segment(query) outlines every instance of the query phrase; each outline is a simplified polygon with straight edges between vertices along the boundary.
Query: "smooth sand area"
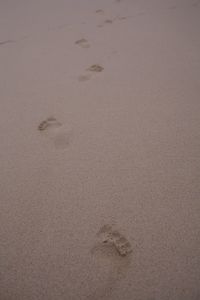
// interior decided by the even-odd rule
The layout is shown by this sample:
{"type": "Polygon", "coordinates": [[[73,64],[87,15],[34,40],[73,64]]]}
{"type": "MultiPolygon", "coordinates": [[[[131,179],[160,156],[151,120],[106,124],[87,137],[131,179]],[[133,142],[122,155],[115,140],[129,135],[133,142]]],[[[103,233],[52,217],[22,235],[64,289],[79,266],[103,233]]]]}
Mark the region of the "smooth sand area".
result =
{"type": "Polygon", "coordinates": [[[200,0],[12,0],[0,0],[0,300],[200,300],[200,0]]]}

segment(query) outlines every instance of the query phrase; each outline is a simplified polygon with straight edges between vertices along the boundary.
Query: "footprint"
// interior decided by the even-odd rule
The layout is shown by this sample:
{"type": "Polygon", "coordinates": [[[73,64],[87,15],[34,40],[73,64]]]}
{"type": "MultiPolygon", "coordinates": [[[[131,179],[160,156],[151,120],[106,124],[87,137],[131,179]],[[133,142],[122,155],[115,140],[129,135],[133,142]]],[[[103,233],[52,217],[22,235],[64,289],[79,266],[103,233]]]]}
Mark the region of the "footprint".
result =
{"type": "Polygon", "coordinates": [[[61,123],[54,117],[50,117],[40,123],[38,127],[38,130],[45,136],[50,140],[52,141],[56,149],[64,149],[68,147],[70,143],[72,135],[71,131],[67,131],[61,123]]]}
{"type": "Polygon", "coordinates": [[[93,64],[95,65],[91,65],[87,70],[89,71],[96,72],[102,72],[104,68],[101,66],[97,64],[93,64]]]}
{"type": "Polygon", "coordinates": [[[109,244],[113,246],[117,251],[120,256],[126,256],[130,254],[132,252],[132,248],[130,243],[129,242],[120,232],[113,228],[113,226],[109,225],[104,225],[100,230],[98,233],[98,235],[100,239],[103,244],[109,244]]]}
{"type": "Polygon", "coordinates": [[[131,245],[125,237],[112,225],[103,225],[97,234],[97,242],[93,248],[92,247],[91,253],[93,257],[97,262],[102,269],[103,270],[109,270],[108,275],[103,287],[101,285],[101,290],[97,290],[87,299],[104,299],[108,299],[110,295],[114,290],[118,284],[119,281],[126,276],[127,271],[131,264],[131,259],[132,259],[131,255],[132,249],[131,245]]]}
{"type": "Polygon", "coordinates": [[[87,81],[92,78],[91,72],[92,73],[98,73],[103,71],[104,69],[103,67],[97,64],[93,64],[95,65],[92,65],[88,68],[85,70],[91,73],[89,73],[83,74],[78,76],[78,80],[81,82],[87,81]]]}
{"type": "Polygon", "coordinates": [[[104,14],[104,11],[101,9],[97,9],[95,12],[98,14],[104,14]]]}
{"type": "Polygon", "coordinates": [[[105,24],[112,24],[115,19],[111,20],[113,19],[107,19],[105,20],[104,21],[104,22],[96,26],[100,28],[101,28],[105,26],[105,24]]]}
{"type": "Polygon", "coordinates": [[[107,24],[112,24],[113,22],[113,20],[109,19],[107,19],[103,22],[107,24]]]}
{"type": "Polygon", "coordinates": [[[132,16],[117,16],[112,19],[108,19],[104,20],[104,22],[96,26],[99,27],[100,27],[100,28],[105,26],[105,24],[113,24],[113,22],[127,20],[128,18],[132,18],[132,16]]]}
{"type": "Polygon", "coordinates": [[[77,45],[81,46],[83,48],[89,48],[90,46],[87,40],[83,38],[78,40],[74,43],[77,45]]]}
{"type": "Polygon", "coordinates": [[[61,123],[57,121],[55,117],[52,116],[48,118],[40,123],[38,127],[38,130],[42,131],[48,129],[50,127],[58,127],[62,125],[61,123]]]}

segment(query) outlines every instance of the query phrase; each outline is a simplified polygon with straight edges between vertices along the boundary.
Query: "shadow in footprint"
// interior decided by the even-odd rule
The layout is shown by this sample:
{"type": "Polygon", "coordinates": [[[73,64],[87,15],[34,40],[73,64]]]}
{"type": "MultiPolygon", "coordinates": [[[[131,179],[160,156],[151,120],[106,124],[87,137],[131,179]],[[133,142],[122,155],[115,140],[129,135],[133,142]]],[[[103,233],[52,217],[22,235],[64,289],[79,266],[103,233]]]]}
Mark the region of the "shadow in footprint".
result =
{"type": "Polygon", "coordinates": [[[67,131],[61,123],[54,117],[50,117],[40,123],[38,127],[38,130],[41,131],[42,134],[50,140],[52,141],[56,149],[66,149],[69,145],[71,141],[72,135],[71,131],[67,131]]]}

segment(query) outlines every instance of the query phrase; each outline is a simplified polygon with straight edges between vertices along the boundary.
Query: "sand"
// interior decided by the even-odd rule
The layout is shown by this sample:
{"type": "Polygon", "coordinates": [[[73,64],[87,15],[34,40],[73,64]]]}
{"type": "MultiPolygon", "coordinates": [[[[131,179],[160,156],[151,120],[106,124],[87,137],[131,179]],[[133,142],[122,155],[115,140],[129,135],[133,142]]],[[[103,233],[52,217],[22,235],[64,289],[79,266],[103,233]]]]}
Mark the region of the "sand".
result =
{"type": "Polygon", "coordinates": [[[200,71],[200,0],[123,0],[119,1],[109,0],[12,0],[6,1],[0,0],[0,209],[0,300],[200,300],[200,71]]]}

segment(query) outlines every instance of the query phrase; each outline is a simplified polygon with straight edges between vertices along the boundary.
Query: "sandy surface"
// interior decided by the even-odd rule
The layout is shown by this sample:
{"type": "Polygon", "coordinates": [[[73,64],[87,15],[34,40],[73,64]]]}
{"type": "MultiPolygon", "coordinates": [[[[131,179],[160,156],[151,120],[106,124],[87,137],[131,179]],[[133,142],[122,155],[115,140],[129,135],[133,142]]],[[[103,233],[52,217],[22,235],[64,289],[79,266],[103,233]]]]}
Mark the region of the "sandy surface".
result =
{"type": "Polygon", "coordinates": [[[200,0],[123,0],[119,1],[109,0],[0,0],[0,194],[0,300],[188,300],[200,300],[200,88],[200,0]],[[133,252],[121,257],[114,241],[108,245],[101,240],[98,233],[106,224],[114,226],[118,236],[127,240],[133,252]]]}

